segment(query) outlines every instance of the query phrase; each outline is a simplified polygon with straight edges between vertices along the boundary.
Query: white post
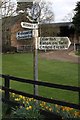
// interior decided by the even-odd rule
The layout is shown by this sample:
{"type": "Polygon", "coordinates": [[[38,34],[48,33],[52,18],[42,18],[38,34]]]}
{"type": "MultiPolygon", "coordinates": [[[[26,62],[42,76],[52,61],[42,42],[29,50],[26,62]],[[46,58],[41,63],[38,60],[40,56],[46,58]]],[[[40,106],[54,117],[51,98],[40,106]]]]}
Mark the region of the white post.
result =
{"type": "Polygon", "coordinates": [[[76,46],[74,41],[74,53],[76,50],[76,46]]]}
{"type": "MultiPolygon", "coordinates": [[[[33,62],[34,66],[34,81],[38,81],[38,52],[37,47],[38,33],[38,29],[34,29],[33,32],[33,39],[34,51],[32,52],[34,52],[33,56],[34,58],[33,62]]],[[[38,85],[35,85],[34,83],[34,95],[38,95],[38,85]]]]}

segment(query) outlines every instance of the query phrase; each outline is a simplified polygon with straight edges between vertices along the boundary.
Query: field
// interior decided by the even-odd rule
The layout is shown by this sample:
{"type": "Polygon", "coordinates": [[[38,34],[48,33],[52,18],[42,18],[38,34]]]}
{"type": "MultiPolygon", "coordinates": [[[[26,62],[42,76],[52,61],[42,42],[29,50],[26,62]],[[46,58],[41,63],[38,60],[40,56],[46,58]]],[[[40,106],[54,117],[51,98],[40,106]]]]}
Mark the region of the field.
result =
{"type": "MultiPolygon", "coordinates": [[[[76,86],[78,86],[79,83],[78,78],[79,77],[78,73],[78,69],[80,64],[79,65],[75,63],[67,62],[61,62],[61,61],[45,59],[41,58],[40,53],[38,56],[38,79],[41,81],[45,81],[53,83],[69,85],[76,86]]],[[[2,57],[2,70],[3,74],[7,74],[19,77],[33,79],[33,55],[29,53],[25,53],[23,54],[20,53],[16,54],[3,54],[2,57]]],[[[78,94],[75,92],[66,91],[58,89],[52,89],[45,87],[39,87],[39,95],[47,97],[56,99],[63,100],[75,103],[78,103],[78,94]]],[[[14,89],[25,91],[31,93],[33,93],[33,86],[28,84],[24,84],[17,82],[11,82],[11,88],[16,88],[14,89]]]]}

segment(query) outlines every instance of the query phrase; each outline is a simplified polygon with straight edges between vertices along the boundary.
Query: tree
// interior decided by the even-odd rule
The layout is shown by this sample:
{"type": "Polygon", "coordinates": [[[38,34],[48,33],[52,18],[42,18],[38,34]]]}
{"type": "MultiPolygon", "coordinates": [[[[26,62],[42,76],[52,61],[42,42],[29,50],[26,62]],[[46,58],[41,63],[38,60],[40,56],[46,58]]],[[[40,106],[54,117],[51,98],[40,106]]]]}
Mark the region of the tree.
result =
{"type": "MultiPolygon", "coordinates": [[[[39,22],[42,23],[47,23],[45,22],[49,23],[53,21],[54,19],[54,14],[51,7],[51,3],[43,1],[40,0],[38,4],[39,4],[41,13],[39,18],[38,19],[39,22]]],[[[31,17],[31,11],[32,3],[28,2],[18,2],[17,5],[17,11],[20,15],[22,11],[22,14],[25,14],[26,16],[30,15],[28,16],[31,17]]]]}
{"type": "Polygon", "coordinates": [[[2,11],[2,18],[6,17],[10,16],[8,17],[15,15],[16,8],[16,4],[11,0],[2,0],[1,6],[0,7],[2,11]]]}
{"type": "Polygon", "coordinates": [[[73,10],[71,12],[64,16],[65,17],[61,20],[66,21],[72,22],[72,19],[75,13],[73,10]]]}
{"type": "Polygon", "coordinates": [[[16,12],[16,4],[11,0],[2,0],[2,4],[1,2],[0,7],[2,22],[2,46],[7,46],[5,45],[10,46],[10,39],[11,33],[10,32],[11,20],[12,16],[14,16],[16,12]]]}
{"type": "Polygon", "coordinates": [[[47,23],[45,22],[49,23],[54,21],[54,14],[52,10],[52,3],[43,1],[40,2],[41,13],[40,17],[39,22],[43,23],[47,23]]]}
{"type": "Polygon", "coordinates": [[[80,2],[77,2],[76,7],[74,10],[75,12],[75,14],[73,18],[73,23],[75,26],[75,30],[78,35],[80,35],[80,2]]]}
{"type": "Polygon", "coordinates": [[[17,2],[17,10],[16,8],[17,13],[22,10],[22,11],[27,12],[27,8],[31,8],[33,4],[33,2],[17,2]]]}

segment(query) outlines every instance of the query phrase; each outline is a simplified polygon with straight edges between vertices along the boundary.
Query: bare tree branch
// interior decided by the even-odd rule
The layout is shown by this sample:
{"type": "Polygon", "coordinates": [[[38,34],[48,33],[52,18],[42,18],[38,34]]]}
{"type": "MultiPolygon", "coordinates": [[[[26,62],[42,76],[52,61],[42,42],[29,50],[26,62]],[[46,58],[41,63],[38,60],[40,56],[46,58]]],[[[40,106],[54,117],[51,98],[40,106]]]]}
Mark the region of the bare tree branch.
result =
{"type": "Polygon", "coordinates": [[[72,10],[71,12],[64,16],[65,17],[61,20],[66,21],[72,22],[72,19],[75,14],[76,13],[72,10]]]}
{"type": "Polygon", "coordinates": [[[53,21],[54,21],[54,14],[52,10],[52,7],[50,2],[40,1],[41,15],[39,21],[40,19],[40,22],[44,23],[45,22],[49,22],[49,23],[53,21]]]}
{"type": "MultiPolygon", "coordinates": [[[[47,2],[40,0],[39,3],[36,4],[39,4],[41,13],[38,19],[38,21],[42,23],[45,22],[50,22],[54,21],[54,14],[52,10],[52,4],[49,2],[47,2]]],[[[30,18],[31,17],[32,17],[30,13],[31,13],[31,7],[29,8],[27,4],[29,3],[25,2],[25,5],[23,1],[23,3],[18,2],[17,5],[17,10],[18,12],[22,10],[22,11],[26,13],[26,17],[29,13],[30,18]]],[[[24,13],[23,12],[23,14],[24,14],[24,13]]]]}

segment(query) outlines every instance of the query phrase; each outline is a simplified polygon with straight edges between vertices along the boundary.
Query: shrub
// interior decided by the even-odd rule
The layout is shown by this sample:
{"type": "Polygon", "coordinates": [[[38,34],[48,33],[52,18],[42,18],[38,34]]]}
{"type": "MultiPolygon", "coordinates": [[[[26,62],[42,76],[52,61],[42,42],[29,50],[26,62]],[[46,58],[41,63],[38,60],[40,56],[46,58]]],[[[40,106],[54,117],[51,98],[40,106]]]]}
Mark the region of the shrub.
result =
{"type": "Polygon", "coordinates": [[[80,56],[80,50],[79,50],[74,53],[79,56],[80,56]]]}
{"type": "Polygon", "coordinates": [[[12,52],[17,52],[17,48],[9,45],[6,45],[2,46],[2,51],[3,53],[12,52]]]}

